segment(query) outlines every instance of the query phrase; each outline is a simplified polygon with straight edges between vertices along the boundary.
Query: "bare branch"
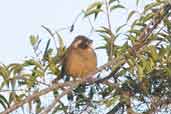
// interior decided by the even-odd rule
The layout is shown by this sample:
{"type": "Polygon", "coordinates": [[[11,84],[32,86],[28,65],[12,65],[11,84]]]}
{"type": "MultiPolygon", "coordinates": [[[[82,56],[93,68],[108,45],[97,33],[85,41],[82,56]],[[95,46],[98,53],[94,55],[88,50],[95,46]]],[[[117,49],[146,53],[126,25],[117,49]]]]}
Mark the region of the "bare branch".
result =
{"type": "Polygon", "coordinates": [[[23,91],[23,92],[27,90],[21,89],[16,90],[18,89],[15,90],[5,89],[1,89],[0,92],[3,92],[1,93],[6,92],[14,92],[23,91]]]}
{"type": "Polygon", "coordinates": [[[54,98],[56,99],[45,109],[44,110],[42,113],[39,114],[48,114],[52,109],[52,107],[53,109],[55,105],[59,102],[60,102],[60,98],[61,98],[65,95],[71,92],[72,90],[72,88],[69,88],[67,89],[60,95],[54,98]]]}
{"type": "MultiPolygon", "coordinates": [[[[26,80],[24,81],[29,80],[28,78],[21,76],[15,76],[17,77],[13,77],[16,79],[20,79],[18,80],[22,79],[20,80],[26,80]]],[[[41,81],[35,80],[37,83],[44,85],[48,87],[50,87],[50,85],[46,83],[41,81]]],[[[14,79],[12,77],[12,79],[10,79],[10,80],[14,79]]]]}
{"type": "Polygon", "coordinates": [[[109,60],[111,60],[113,55],[113,47],[114,39],[112,34],[112,30],[111,23],[109,9],[110,11],[109,6],[109,2],[108,4],[107,0],[104,0],[106,9],[106,13],[108,25],[110,32],[111,41],[110,50],[109,60]]]}

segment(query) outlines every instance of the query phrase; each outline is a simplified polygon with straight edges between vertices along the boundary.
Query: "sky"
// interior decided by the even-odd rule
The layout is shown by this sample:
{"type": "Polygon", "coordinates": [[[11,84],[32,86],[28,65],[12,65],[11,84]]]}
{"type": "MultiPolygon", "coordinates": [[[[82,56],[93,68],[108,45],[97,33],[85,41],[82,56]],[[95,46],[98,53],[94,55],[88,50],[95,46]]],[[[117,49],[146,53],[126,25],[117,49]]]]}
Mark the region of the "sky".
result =
{"type": "MultiPolygon", "coordinates": [[[[93,2],[98,0],[0,0],[0,63],[9,63],[13,62],[20,61],[27,57],[34,56],[32,48],[29,42],[29,36],[33,34],[34,35],[39,35],[42,40],[48,40],[50,36],[40,25],[44,25],[52,30],[57,30],[64,27],[70,26],[80,12],[93,2]]],[[[65,45],[68,46],[74,38],[75,36],[80,34],[88,36],[91,28],[88,22],[88,19],[79,18],[78,22],[76,24],[75,30],[72,34],[68,31],[63,31],[64,41],[65,45]]],[[[125,14],[129,12],[125,10],[118,13],[116,11],[113,13],[111,18],[112,22],[112,27],[115,28],[120,25],[124,23],[126,19],[126,15],[125,14]]],[[[95,41],[95,47],[102,44],[104,42],[96,35],[90,35],[90,38],[95,41]]],[[[131,9],[136,9],[134,0],[121,0],[131,9]]],[[[97,19],[97,23],[94,23],[98,25],[106,24],[106,18],[107,17],[103,16],[97,19]]],[[[98,58],[103,59],[107,59],[104,56],[104,52],[98,52],[97,50],[98,58]]],[[[143,4],[145,2],[140,2],[143,4]]]]}
{"type": "MultiPolygon", "coordinates": [[[[73,22],[82,9],[84,9],[91,3],[97,0],[0,0],[0,56],[0,63],[9,63],[22,60],[26,57],[34,56],[32,48],[30,45],[29,40],[29,36],[33,34],[35,35],[39,35],[41,39],[43,39],[47,40],[50,36],[40,25],[44,25],[48,27],[53,30],[57,30],[60,28],[67,27],[65,26],[70,26],[73,22]]],[[[72,33],[71,33],[67,31],[64,32],[64,40],[66,45],[69,45],[76,35],[82,34],[85,35],[89,35],[90,25],[88,24],[88,20],[81,18],[76,25],[76,30],[72,33]]],[[[122,15],[116,13],[116,14],[112,16],[112,23],[114,27],[117,23],[123,24],[124,20],[125,19],[121,20],[122,15]]],[[[131,8],[135,7],[135,2],[131,0],[132,1],[129,0],[126,2],[123,0],[131,8]]],[[[95,40],[96,44],[102,44],[101,39],[96,38],[99,36],[97,36],[93,37],[93,34],[91,39],[95,40]]],[[[103,58],[102,54],[105,52],[100,53],[100,58],[103,58]]],[[[100,24],[107,24],[104,22],[100,22],[100,24]]],[[[103,20],[102,18],[106,19],[104,18],[106,17],[102,17],[99,19],[103,20]]]]}
{"type": "Polygon", "coordinates": [[[77,16],[81,9],[85,7],[89,4],[91,0],[37,0],[0,0],[0,54],[0,62],[7,63],[20,60],[27,56],[31,56],[33,55],[33,51],[30,45],[29,40],[29,36],[32,34],[38,35],[42,38],[48,38],[49,34],[40,26],[44,25],[54,30],[56,30],[60,28],[65,27],[73,23],[75,17],[77,16]]]}

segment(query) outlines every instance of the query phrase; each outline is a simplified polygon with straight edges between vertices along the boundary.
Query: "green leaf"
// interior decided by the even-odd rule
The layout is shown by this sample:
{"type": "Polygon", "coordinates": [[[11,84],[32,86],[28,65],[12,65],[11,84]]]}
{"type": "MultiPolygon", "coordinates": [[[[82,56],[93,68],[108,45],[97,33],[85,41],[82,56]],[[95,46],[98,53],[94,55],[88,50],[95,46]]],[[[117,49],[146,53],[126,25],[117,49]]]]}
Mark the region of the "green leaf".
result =
{"type": "Polygon", "coordinates": [[[132,29],[128,31],[131,33],[135,33],[137,35],[141,33],[141,31],[140,30],[132,29]]]}
{"type": "Polygon", "coordinates": [[[49,59],[49,66],[48,64],[50,72],[49,73],[57,75],[59,75],[60,71],[56,64],[57,63],[54,63],[52,59],[49,59]]]}
{"type": "Polygon", "coordinates": [[[37,42],[39,39],[38,35],[37,37],[33,35],[31,35],[30,38],[30,42],[33,47],[37,42]]]}
{"type": "Polygon", "coordinates": [[[144,23],[150,20],[151,19],[153,19],[154,15],[153,13],[151,13],[147,14],[147,15],[142,17],[140,20],[140,22],[144,23]]]}
{"type": "Polygon", "coordinates": [[[127,70],[123,69],[117,73],[117,76],[122,76],[126,74],[127,70]]]}
{"type": "Polygon", "coordinates": [[[112,11],[116,9],[120,9],[118,8],[122,9],[126,9],[125,8],[123,5],[117,4],[119,5],[115,5],[111,6],[110,11],[112,11]]]}
{"type": "Polygon", "coordinates": [[[94,14],[94,19],[96,19],[98,14],[102,11],[101,6],[102,8],[102,3],[100,2],[96,2],[94,3],[88,7],[86,11],[85,12],[85,17],[90,15],[94,14]]]}
{"type": "Polygon", "coordinates": [[[110,43],[110,41],[111,41],[109,36],[104,34],[100,34],[100,35],[103,39],[105,42],[110,43]]]}
{"type": "Polygon", "coordinates": [[[11,73],[12,71],[14,75],[18,73],[21,73],[19,72],[23,69],[23,65],[22,64],[14,63],[12,65],[11,63],[8,67],[8,68],[11,73]]]}
{"type": "Polygon", "coordinates": [[[98,47],[94,48],[96,49],[105,49],[107,47],[105,46],[100,46],[98,47]]]}
{"type": "Polygon", "coordinates": [[[46,47],[43,55],[43,59],[45,59],[45,61],[48,55],[48,51],[51,39],[49,39],[46,45],[46,47]]]}
{"type": "Polygon", "coordinates": [[[127,61],[130,67],[133,67],[135,65],[135,61],[132,59],[128,59],[127,61]]]}
{"type": "Polygon", "coordinates": [[[128,14],[127,21],[131,20],[129,19],[137,12],[134,10],[132,11],[128,14]]]}
{"type": "Polygon", "coordinates": [[[58,56],[61,60],[61,56],[62,58],[65,53],[66,49],[67,48],[65,48],[63,39],[64,39],[57,31],[56,33],[58,38],[59,44],[58,52],[57,53],[57,58],[58,56]]]}
{"type": "Polygon", "coordinates": [[[165,69],[164,67],[164,74],[167,76],[171,76],[171,69],[170,71],[171,68],[166,67],[165,69]]]}
{"type": "Polygon", "coordinates": [[[161,58],[163,58],[166,53],[166,50],[163,46],[161,49],[160,47],[159,56],[161,58]]]}
{"type": "Polygon", "coordinates": [[[144,9],[144,13],[162,4],[157,2],[152,2],[154,3],[151,3],[145,6],[144,9]]]}
{"type": "Polygon", "coordinates": [[[119,2],[119,0],[109,0],[109,5],[116,1],[119,2]]]}
{"type": "Polygon", "coordinates": [[[40,113],[42,111],[43,107],[41,107],[41,102],[40,98],[36,98],[34,102],[36,103],[36,114],[40,113]]]}
{"type": "Polygon", "coordinates": [[[156,48],[153,46],[148,47],[151,48],[149,50],[152,58],[155,62],[156,61],[158,60],[158,56],[156,48]]]}
{"type": "Polygon", "coordinates": [[[111,30],[108,28],[104,26],[101,26],[100,29],[96,30],[96,32],[103,33],[105,33],[109,35],[110,37],[111,35],[112,34],[113,34],[111,30]]]}
{"type": "Polygon", "coordinates": [[[137,65],[137,74],[140,81],[144,78],[144,74],[143,69],[140,65],[137,65]]]}
{"type": "Polygon", "coordinates": [[[98,9],[94,9],[92,10],[91,10],[85,13],[85,17],[90,16],[88,15],[96,14],[96,15],[104,10],[98,9]]]}
{"type": "MultiPolygon", "coordinates": [[[[3,64],[1,65],[0,66],[0,76],[2,76],[3,80],[3,82],[5,82],[3,85],[7,85],[8,88],[9,86],[9,81],[10,73],[7,66],[3,64]]],[[[1,86],[2,88],[2,84],[1,86]]]]}
{"type": "Polygon", "coordinates": [[[124,24],[120,26],[116,29],[116,33],[120,31],[121,29],[127,25],[128,24],[124,24]]]}
{"type": "Polygon", "coordinates": [[[45,76],[44,75],[44,71],[43,71],[40,69],[36,67],[35,67],[32,72],[34,73],[34,76],[39,77],[45,76]]]}
{"type": "Polygon", "coordinates": [[[64,48],[64,44],[63,37],[57,32],[56,33],[58,38],[59,44],[59,46],[62,50],[64,48]]]}
{"type": "Polygon", "coordinates": [[[9,106],[9,104],[7,100],[4,96],[0,94],[0,104],[4,107],[2,108],[7,109],[9,106]]]}
{"type": "Polygon", "coordinates": [[[136,6],[138,6],[140,1],[141,0],[136,0],[136,6]]]}
{"type": "Polygon", "coordinates": [[[95,2],[89,6],[86,10],[86,12],[88,12],[93,9],[96,9],[97,5],[98,6],[103,4],[100,2],[95,2]]]}
{"type": "Polygon", "coordinates": [[[171,23],[169,19],[167,18],[165,18],[164,21],[165,27],[166,25],[169,31],[171,30],[171,23]]]}
{"type": "Polygon", "coordinates": [[[110,107],[112,105],[117,103],[120,97],[119,96],[115,96],[109,99],[105,100],[104,101],[104,105],[105,103],[106,107],[110,107]]]}
{"type": "Polygon", "coordinates": [[[94,87],[91,87],[88,95],[90,99],[91,98],[92,99],[95,93],[95,91],[94,87]]]}
{"type": "Polygon", "coordinates": [[[42,68],[42,64],[40,62],[33,59],[29,59],[31,60],[26,60],[23,65],[26,66],[33,66],[31,65],[41,68],[39,69],[44,69],[42,68]]]}

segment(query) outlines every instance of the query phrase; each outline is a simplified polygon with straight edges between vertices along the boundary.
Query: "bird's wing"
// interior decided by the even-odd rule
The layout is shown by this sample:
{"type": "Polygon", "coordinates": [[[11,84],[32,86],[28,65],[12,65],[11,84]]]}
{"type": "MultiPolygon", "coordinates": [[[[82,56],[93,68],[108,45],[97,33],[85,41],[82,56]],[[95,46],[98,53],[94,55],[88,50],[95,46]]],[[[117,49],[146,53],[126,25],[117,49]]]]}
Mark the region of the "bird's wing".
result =
{"type": "Polygon", "coordinates": [[[65,66],[64,68],[66,60],[66,59],[70,52],[71,48],[70,46],[66,51],[65,53],[61,58],[61,67],[62,65],[60,75],[58,76],[58,80],[64,78],[65,74],[66,76],[65,70],[65,66]]]}

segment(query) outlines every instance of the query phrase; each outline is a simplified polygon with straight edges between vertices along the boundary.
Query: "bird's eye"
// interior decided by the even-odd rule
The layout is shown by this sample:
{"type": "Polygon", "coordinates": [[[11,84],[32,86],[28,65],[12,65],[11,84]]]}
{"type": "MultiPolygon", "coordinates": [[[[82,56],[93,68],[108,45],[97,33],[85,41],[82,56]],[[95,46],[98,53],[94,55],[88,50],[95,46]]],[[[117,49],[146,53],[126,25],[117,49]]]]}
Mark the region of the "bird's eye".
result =
{"type": "Polygon", "coordinates": [[[85,49],[89,46],[89,42],[82,42],[79,44],[79,48],[85,49]]]}

